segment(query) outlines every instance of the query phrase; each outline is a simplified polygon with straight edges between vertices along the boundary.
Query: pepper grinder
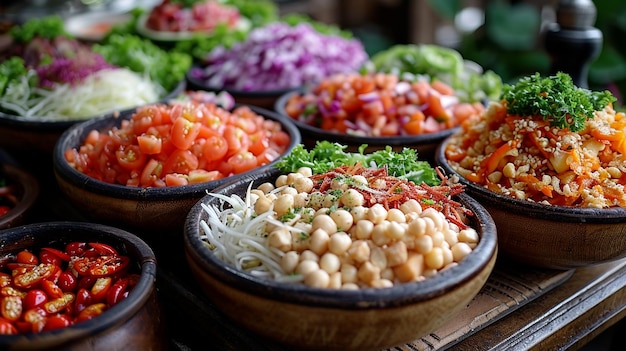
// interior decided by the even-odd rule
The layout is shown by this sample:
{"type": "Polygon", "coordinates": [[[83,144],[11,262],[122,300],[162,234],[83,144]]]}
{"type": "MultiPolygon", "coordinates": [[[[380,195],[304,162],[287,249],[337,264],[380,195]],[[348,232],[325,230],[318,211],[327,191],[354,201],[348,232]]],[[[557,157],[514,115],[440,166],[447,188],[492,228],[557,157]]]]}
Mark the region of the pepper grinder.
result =
{"type": "Polygon", "coordinates": [[[596,19],[596,8],[592,0],[559,0],[556,10],[556,22],[548,25],[545,34],[545,48],[551,59],[550,73],[555,74],[560,71],[570,75],[575,85],[581,88],[588,89],[588,73],[590,64],[599,54],[602,48],[603,36],[601,31],[593,26],[596,19]]]}

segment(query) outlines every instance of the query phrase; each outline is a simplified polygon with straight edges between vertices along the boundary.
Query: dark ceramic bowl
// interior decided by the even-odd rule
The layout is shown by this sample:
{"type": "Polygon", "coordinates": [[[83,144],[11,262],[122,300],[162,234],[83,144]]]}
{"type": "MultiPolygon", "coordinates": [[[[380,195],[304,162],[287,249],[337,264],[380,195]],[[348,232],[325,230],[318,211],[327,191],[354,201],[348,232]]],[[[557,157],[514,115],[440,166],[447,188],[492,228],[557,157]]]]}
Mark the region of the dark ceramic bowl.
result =
{"type": "Polygon", "coordinates": [[[215,86],[210,85],[203,80],[198,78],[192,73],[200,67],[198,66],[194,66],[186,73],[187,84],[190,89],[211,91],[216,92],[224,91],[229,93],[234,99],[236,103],[252,105],[272,110],[279,97],[286,93],[299,89],[297,88],[290,88],[278,90],[256,91],[248,91],[233,89],[227,87],[215,86]]]}
{"type": "MultiPolygon", "coordinates": [[[[225,263],[216,257],[200,237],[205,234],[199,223],[209,217],[201,206],[216,203],[217,199],[209,194],[201,200],[191,209],[185,225],[184,246],[188,264],[200,287],[217,308],[236,323],[265,337],[295,349],[354,350],[377,350],[402,344],[432,332],[463,310],[484,285],[494,266],[497,253],[497,237],[495,225],[487,212],[474,200],[464,193],[456,199],[475,213],[470,225],[477,230],[481,240],[475,249],[456,266],[442,271],[422,281],[395,285],[390,288],[372,288],[357,290],[345,290],[313,288],[302,284],[282,283],[253,276],[225,263]]],[[[213,191],[228,196],[232,194],[243,195],[252,180],[253,188],[266,181],[274,182],[279,172],[267,172],[263,177],[243,178],[213,191]]]]}
{"type": "Polygon", "coordinates": [[[626,226],[626,208],[611,208],[607,209],[552,206],[513,198],[501,195],[469,181],[456,172],[447,161],[444,151],[451,139],[446,139],[437,150],[436,162],[448,176],[458,175],[459,182],[466,186],[466,192],[482,204],[492,216],[498,229],[500,257],[533,266],[556,269],[569,269],[602,263],[626,257],[626,237],[624,233],[626,226]]]}
{"type": "MultiPolygon", "coordinates": [[[[65,120],[47,121],[32,119],[24,119],[19,116],[4,113],[0,112],[0,147],[22,151],[32,151],[41,152],[48,155],[52,153],[55,144],[63,132],[75,124],[80,123],[86,120],[102,118],[110,114],[108,113],[96,116],[92,116],[76,120],[65,120]]],[[[183,80],[177,87],[164,98],[166,100],[179,95],[186,88],[186,84],[183,80]]],[[[119,111],[122,113],[135,110],[135,108],[119,111]]]]}
{"type": "Polygon", "coordinates": [[[64,328],[45,332],[10,335],[0,335],[0,348],[7,350],[110,350],[114,349],[143,350],[166,350],[168,343],[155,285],[157,268],[155,255],[149,246],[133,234],[116,228],[92,223],[72,222],[47,222],[16,227],[0,231],[0,244],[2,257],[20,252],[25,249],[36,251],[43,247],[63,249],[65,244],[72,241],[99,242],[109,244],[131,260],[133,267],[140,276],[136,286],[131,291],[128,297],[93,319],[64,328]]]}
{"type": "MultiPolygon", "coordinates": [[[[227,182],[256,173],[273,165],[279,158],[268,164],[237,175],[209,182],[180,186],[155,188],[133,187],[99,181],[78,171],[69,165],[64,156],[65,151],[80,146],[87,135],[92,130],[106,131],[115,126],[119,127],[122,122],[131,118],[133,112],[128,112],[118,117],[113,116],[87,121],[73,126],[61,136],[53,151],[53,170],[60,190],[74,207],[82,214],[92,220],[121,226],[128,228],[169,232],[176,234],[181,232],[186,217],[191,207],[210,190],[227,182]]],[[[268,110],[250,106],[252,110],[268,119],[280,122],[283,129],[291,138],[286,154],[300,142],[300,134],[296,127],[288,120],[268,110]]]]}
{"type": "Polygon", "coordinates": [[[0,164],[0,167],[2,176],[0,178],[4,178],[7,186],[12,187],[13,193],[17,195],[18,202],[10,211],[3,215],[0,215],[0,230],[17,226],[23,224],[27,219],[38,199],[40,189],[38,180],[30,173],[18,167],[8,164],[0,164]]]}
{"type": "Polygon", "coordinates": [[[285,107],[287,102],[293,95],[302,93],[302,90],[297,91],[291,91],[282,95],[277,99],[274,109],[277,113],[293,120],[301,133],[303,144],[309,148],[313,148],[318,140],[322,140],[335,141],[347,146],[346,151],[357,152],[359,147],[364,144],[368,145],[367,152],[385,148],[390,145],[394,150],[398,151],[405,147],[416,149],[421,159],[432,160],[434,156],[437,146],[446,138],[459,129],[458,127],[434,133],[428,133],[417,135],[402,135],[390,137],[360,136],[327,131],[292,118],[285,112],[285,107]]]}

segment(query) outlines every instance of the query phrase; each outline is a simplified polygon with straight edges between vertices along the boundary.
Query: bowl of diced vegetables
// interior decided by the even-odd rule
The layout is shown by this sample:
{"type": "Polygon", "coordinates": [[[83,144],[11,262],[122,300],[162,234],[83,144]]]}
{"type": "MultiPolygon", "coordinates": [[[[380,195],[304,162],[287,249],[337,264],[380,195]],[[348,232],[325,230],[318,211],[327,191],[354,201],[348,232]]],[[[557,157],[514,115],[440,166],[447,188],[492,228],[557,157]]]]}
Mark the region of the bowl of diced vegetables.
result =
{"type": "Polygon", "coordinates": [[[275,111],[293,120],[301,131],[303,142],[311,147],[319,140],[336,140],[346,145],[354,152],[361,144],[367,144],[370,151],[391,146],[397,148],[409,146],[417,149],[420,155],[431,159],[438,144],[458,129],[461,124],[471,116],[481,113],[485,107],[480,103],[460,102],[449,85],[439,80],[431,81],[423,79],[413,80],[404,80],[398,74],[375,72],[352,72],[336,74],[325,78],[313,86],[284,94],[276,102],[275,111]]]}
{"type": "Polygon", "coordinates": [[[624,129],[626,114],[615,110],[611,104],[616,100],[609,92],[593,92],[575,87],[570,77],[562,72],[552,76],[541,76],[537,74],[521,78],[515,85],[506,85],[501,101],[492,103],[483,114],[473,119],[460,131],[443,142],[436,155],[436,161],[449,176],[467,186],[467,192],[479,201],[491,214],[498,228],[500,257],[524,264],[547,268],[568,269],[602,263],[626,257],[626,239],[623,234],[626,223],[626,193],[624,189],[624,129]]]}
{"type": "Polygon", "coordinates": [[[37,202],[39,195],[39,182],[32,174],[21,168],[9,163],[2,163],[0,166],[0,229],[5,229],[17,226],[26,222],[37,202]]]}
{"type": "Polygon", "coordinates": [[[360,349],[377,350],[407,343],[433,331],[464,309],[485,283],[495,263],[497,247],[496,228],[488,213],[480,205],[465,194],[461,185],[448,185],[426,161],[418,161],[412,148],[397,153],[389,148],[371,154],[353,153],[336,143],[322,142],[310,151],[299,145],[297,151],[284,158],[272,169],[259,176],[242,178],[211,191],[191,209],[185,225],[184,244],[188,264],[199,285],[215,306],[235,323],[287,347],[302,349],[360,349]],[[421,174],[415,173],[417,183],[407,177],[403,165],[421,169],[421,174]],[[378,167],[376,161],[391,159],[389,167],[378,167]]]}
{"type": "Polygon", "coordinates": [[[13,44],[0,59],[0,68],[3,78],[0,88],[0,146],[11,149],[40,151],[51,153],[55,142],[64,130],[78,122],[132,109],[139,106],[163,100],[180,93],[185,87],[185,72],[191,67],[192,59],[189,55],[165,51],[149,41],[130,34],[113,34],[98,43],[88,44],[77,39],[65,31],[63,20],[56,15],[42,18],[32,19],[19,26],[13,27],[10,32],[13,44]]]}
{"type": "Polygon", "coordinates": [[[169,232],[174,235],[182,230],[182,225],[189,210],[207,191],[223,183],[269,167],[292,149],[300,140],[299,132],[291,122],[268,110],[246,105],[234,105],[226,93],[215,94],[211,92],[189,91],[175,99],[161,103],[145,105],[127,113],[75,124],[61,136],[53,152],[53,166],[56,179],[61,191],[73,206],[88,218],[129,228],[169,232]]]}
{"type": "Polygon", "coordinates": [[[13,291],[13,294],[4,294],[0,302],[2,308],[0,348],[15,350],[67,350],[71,349],[90,350],[115,349],[167,350],[166,329],[157,295],[155,282],[157,270],[155,254],[147,244],[132,233],[116,228],[100,224],[81,222],[43,222],[0,230],[0,274],[2,278],[4,291],[13,291]]]}
{"type": "Polygon", "coordinates": [[[187,74],[187,81],[191,88],[215,91],[228,91],[239,103],[246,103],[272,109],[277,98],[289,91],[314,83],[327,76],[336,73],[358,70],[366,61],[368,57],[361,42],[356,39],[335,33],[321,32],[319,28],[306,21],[296,23],[274,22],[251,30],[245,40],[234,44],[230,47],[218,46],[212,50],[195,66],[187,74]],[[336,48],[329,51],[329,47],[336,48]]]}

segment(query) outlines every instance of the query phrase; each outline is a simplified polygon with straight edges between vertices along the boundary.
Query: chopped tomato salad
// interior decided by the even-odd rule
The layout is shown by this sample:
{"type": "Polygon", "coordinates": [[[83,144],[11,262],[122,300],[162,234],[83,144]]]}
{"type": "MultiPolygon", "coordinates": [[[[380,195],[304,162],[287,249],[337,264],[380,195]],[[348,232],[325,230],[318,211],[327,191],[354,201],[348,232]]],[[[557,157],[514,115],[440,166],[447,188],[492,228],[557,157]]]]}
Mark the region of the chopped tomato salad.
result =
{"type": "Polygon", "coordinates": [[[437,132],[458,126],[469,117],[479,114],[485,109],[481,103],[464,103],[459,101],[451,87],[440,81],[429,82],[425,80],[405,81],[394,74],[380,73],[361,74],[357,73],[335,75],[325,78],[308,92],[292,95],[285,104],[285,113],[292,118],[327,131],[367,136],[385,136],[416,135],[437,132]]]}
{"type": "Polygon", "coordinates": [[[120,127],[105,131],[91,130],[80,147],[66,150],[65,158],[73,168],[91,177],[110,183],[139,187],[160,187],[186,185],[211,181],[248,171],[271,162],[286,152],[291,139],[278,122],[264,117],[246,106],[237,107],[231,112],[212,103],[203,103],[195,101],[187,101],[142,106],[138,108],[129,120],[122,121],[120,127]]]}
{"type": "Polygon", "coordinates": [[[130,259],[126,256],[118,253],[116,249],[104,243],[70,242],[62,249],[43,247],[38,252],[33,250],[23,250],[15,254],[2,258],[0,266],[0,334],[37,333],[67,327],[96,317],[127,297],[139,279],[139,275],[130,268],[130,259]]]}

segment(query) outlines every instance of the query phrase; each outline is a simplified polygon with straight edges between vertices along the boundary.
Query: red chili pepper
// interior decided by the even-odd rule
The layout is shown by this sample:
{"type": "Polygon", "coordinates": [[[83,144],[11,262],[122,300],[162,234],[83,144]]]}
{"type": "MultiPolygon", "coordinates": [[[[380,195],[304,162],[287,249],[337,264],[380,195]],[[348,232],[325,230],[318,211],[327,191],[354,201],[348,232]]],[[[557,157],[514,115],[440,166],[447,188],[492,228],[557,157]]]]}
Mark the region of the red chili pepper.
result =
{"type": "Polygon", "coordinates": [[[107,294],[107,302],[110,307],[116,304],[124,298],[124,294],[127,290],[129,286],[129,278],[121,278],[114,283],[109,290],[107,294]]]}
{"type": "Polygon", "coordinates": [[[0,216],[2,216],[9,212],[12,209],[8,206],[0,206],[0,216]]]}
{"type": "Polygon", "coordinates": [[[88,306],[79,313],[76,319],[77,322],[88,320],[93,318],[103,313],[107,308],[106,304],[102,303],[97,303],[88,306]]]}
{"type": "Polygon", "coordinates": [[[100,255],[119,255],[116,249],[109,245],[101,243],[89,243],[89,247],[90,246],[96,250],[100,255]]]}
{"type": "Polygon", "coordinates": [[[19,273],[13,277],[13,282],[15,286],[19,289],[29,289],[35,286],[45,279],[52,275],[57,267],[57,266],[49,264],[42,263],[27,270],[27,271],[19,273]]]}
{"type": "Polygon", "coordinates": [[[45,247],[41,249],[41,251],[40,255],[45,252],[51,253],[65,262],[69,262],[71,258],[72,257],[68,254],[60,250],[48,247],[45,247]]]}

